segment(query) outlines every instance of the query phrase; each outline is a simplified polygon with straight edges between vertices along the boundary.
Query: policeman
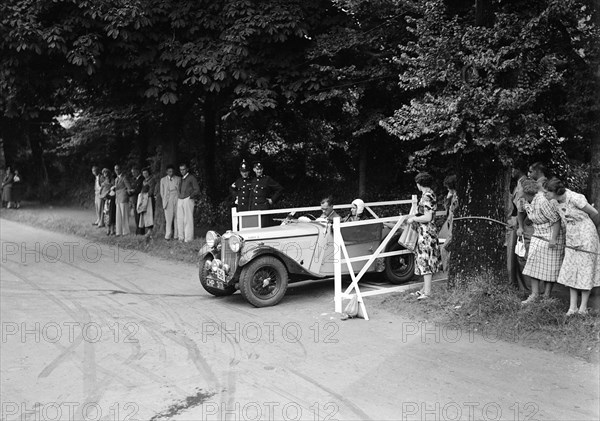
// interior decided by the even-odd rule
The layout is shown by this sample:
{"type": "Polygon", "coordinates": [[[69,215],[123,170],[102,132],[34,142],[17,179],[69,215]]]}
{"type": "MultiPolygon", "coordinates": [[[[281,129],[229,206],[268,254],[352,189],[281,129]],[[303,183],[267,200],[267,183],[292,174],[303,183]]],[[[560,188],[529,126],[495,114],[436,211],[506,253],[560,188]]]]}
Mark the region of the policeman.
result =
{"type": "MultiPolygon", "coordinates": [[[[256,175],[254,181],[253,179],[250,206],[250,210],[266,210],[270,209],[280,196],[284,188],[272,178],[270,176],[264,175],[264,169],[262,163],[256,162],[253,169],[256,175]]],[[[271,225],[272,218],[268,215],[263,215],[261,218],[263,227],[271,225]]]]}
{"type": "Polygon", "coordinates": [[[237,211],[246,211],[250,210],[250,197],[253,186],[253,181],[250,177],[250,168],[244,159],[239,168],[241,177],[238,178],[235,182],[231,184],[229,189],[232,197],[234,200],[234,206],[237,206],[237,211]]]}

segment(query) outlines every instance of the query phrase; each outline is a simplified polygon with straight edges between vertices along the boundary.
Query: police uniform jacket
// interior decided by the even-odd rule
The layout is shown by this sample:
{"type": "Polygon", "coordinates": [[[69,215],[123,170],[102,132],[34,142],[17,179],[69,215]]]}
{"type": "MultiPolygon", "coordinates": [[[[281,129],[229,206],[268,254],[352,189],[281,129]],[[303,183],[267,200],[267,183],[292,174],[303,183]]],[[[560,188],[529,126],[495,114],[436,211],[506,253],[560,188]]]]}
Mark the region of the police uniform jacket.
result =
{"type": "Polygon", "coordinates": [[[252,189],[250,199],[250,210],[266,210],[270,208],[268,200],[270,198],[274,203],[280,197],[283,187],[269,176],[263,175],[260,177],[256,177],[252,184],[252,189]]]}
{"type": "Polygon", "coordinates": [[[231,184],[229,189],[232,197],[235,204],[232,206],[237,206],[237,211],[246,211],[250,210],[250,202],[251,196],[253,189],[253,180],[249,177],[244,178],[240,176],[235,182],[231,184]]]}

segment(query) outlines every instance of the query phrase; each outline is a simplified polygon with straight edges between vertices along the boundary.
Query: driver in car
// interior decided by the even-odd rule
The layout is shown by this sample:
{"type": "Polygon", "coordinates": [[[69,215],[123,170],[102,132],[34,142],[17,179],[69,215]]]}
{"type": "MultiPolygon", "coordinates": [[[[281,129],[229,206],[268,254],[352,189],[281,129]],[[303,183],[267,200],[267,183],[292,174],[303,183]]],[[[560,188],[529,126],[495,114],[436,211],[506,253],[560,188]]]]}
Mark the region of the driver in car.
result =
{"type": "Polygon", "coordinates": [[[325,220],[329,223],[332,223],[334,218],[339,216],[333,208],[334,203],[330,195],[322,199],[320,204],[321,206],[322,213],[317,220],[325,220]]]}

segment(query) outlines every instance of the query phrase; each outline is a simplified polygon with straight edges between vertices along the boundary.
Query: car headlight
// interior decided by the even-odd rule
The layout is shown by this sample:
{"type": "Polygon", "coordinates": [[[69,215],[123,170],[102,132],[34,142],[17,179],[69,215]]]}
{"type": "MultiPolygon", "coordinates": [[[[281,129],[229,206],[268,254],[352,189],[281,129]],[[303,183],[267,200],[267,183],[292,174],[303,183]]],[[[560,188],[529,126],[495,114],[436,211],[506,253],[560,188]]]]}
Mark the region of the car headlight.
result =
{"type": "Polygon", "coordinates": [[[214,231],[207,231],[205,239],[206,243],[210,248],[214,248],[218,244],[220,237],[218,233],[214,231]]]}
{"type": "Polygon", "coordinates": [[[235,235],[233,235],[229,238],[228,243],[229,247],[232,252],[237,253],[241,248],[242,240],[239,236],[235,235]]]}
{"type": "Polygon", "coordinates": [[[213,272],[214,272],[222,267],[222,263],[221,260],[217,259],[215,259],[212,261],[211,268],[213,272]]]}

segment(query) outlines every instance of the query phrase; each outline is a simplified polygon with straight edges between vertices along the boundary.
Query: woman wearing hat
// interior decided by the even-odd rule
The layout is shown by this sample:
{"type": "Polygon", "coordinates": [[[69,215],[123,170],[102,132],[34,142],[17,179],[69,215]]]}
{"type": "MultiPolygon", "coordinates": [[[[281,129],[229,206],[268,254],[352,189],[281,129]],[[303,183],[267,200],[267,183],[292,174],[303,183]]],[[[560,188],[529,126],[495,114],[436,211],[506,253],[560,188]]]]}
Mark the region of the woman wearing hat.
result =
{"type": "Polygon", "coordinates": [[[350,222],[362,220],[367,219],[367,217],[364,213],[365,205],[363,200],[359,199],[355,199],[352,203],[351,213],[341,222],[350,222]]]}

